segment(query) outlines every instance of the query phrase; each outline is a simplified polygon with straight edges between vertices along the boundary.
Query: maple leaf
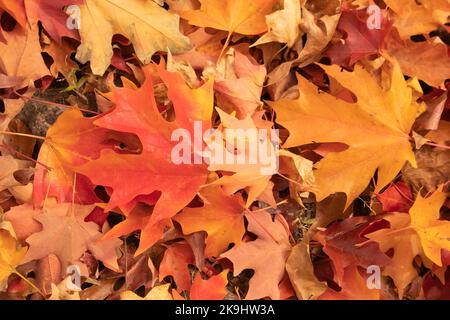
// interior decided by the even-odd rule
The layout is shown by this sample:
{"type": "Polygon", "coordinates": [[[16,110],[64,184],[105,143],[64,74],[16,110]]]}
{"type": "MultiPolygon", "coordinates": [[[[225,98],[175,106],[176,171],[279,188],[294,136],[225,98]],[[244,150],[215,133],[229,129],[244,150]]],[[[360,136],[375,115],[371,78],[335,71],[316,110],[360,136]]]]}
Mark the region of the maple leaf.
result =
{"type": "Polygon", "coordinates": [[[448,14],[450,11],[450,3],[446,0],[435,0],[431,1],[417,2],[414,0],[386,0],[385,3],[396,15],[394,24],[403,39],[409,38],[410,36],[427,33],[448,22],[448,14]]]}
{"type": "Polygon", "coordinates": [[[122,292],[120,295],[120,299],[123,300],[173,300],[172,296],[169,291],[170,286],[170,282],[169,284],[166,284],[158,286],[153,287],[147,294],[146,296],[142,298],[133,292],[131,291],[122,292]]]}
{"type": "MultiPolygon", "coordinates": [[[[146,243],[153,244],[159,241],[163,235],[166,227],[170,226],[170,219],[164,219],[155,223],[150,225],[149,222],[152,210],[147,207],[143,204],[138,203],[134,209],[129,213],[125,212],[126,220],[116,225],[103,236],[102,240],[115,239],[121,236],[126,235],[138,230],[143,230],[145,227],[145,234],[142,235],[141,239],[141,243],[146,243]]],[[[142,252],[137,251],[136,256],[142,252]]]]}
{"type": "Polygon", "coordinates": [[[29,204],[22,204],[24,205],[14,207],[4,214],[2,218],[6,221],[9,221],[12,225],[16,235],[16,238],[20,241],[24,241],[33,234],[42,230],[41,224],[33,218],[36,212],[34,207],[29,204]]]}
{"type": "Polygon", "coordinates": [[[386,227],[386,222],[383,220],[368,219],[367,217],[353,217],[340,222],[336,222],[324,231],[319,232],[315,236],[320,243],[324,246],[323,251],[329,256],[332,261],[338,284],[342,284],[345,276],[344,271],[347,267],[354,266],[361,266],[366,268],[374,264],[382,267],[390,263],[390,259],[380,250],[380,246],[376,243],[367,243],[366,234],[381,228],[386,227]]]}
{"type": "Polygon", "coordinates": [[[233,243],[238,246],[241,242],[243,236],[245,232],[244,221],[244,214],[245,210],[244,203],[242,196],[238,194],[229,196],[218,186],[211,186],[205,188],[200,191],[200,196],[204,202],[204,206],[197,208],[186,208],[178,215],[173,219],[181,225],[184,234],[189,234],[201,231],[206,231],[208,235],[206,240],[205,257],[217,257],[222,253],[227,250],[230,244],[233,243]]]}
{"type": "MultiPolygon", "coordinates": [[[[332,39],[341,16],[340,7],[335,8],[333,14],[320,14],[317,16],[312,12],[308,8],[304,7],[302,10],[301,30],[307,35],[307,42],[299,53],[298,58],[293,62],[301,66],[305,66],[317,60],[332,39]]],[[[335,3],[339,4],[339,2],[332,1],[331,4],[335,3]]]]}
{"type": "Polygon", "coordinates": [[[418,275],[416,270],[413,265],[414,258],[418,255],[422,257],[425,264],[430,261],[439,266],[442,266],[441,254],[441,250],[450,250],[450,221],[440,220],[440,209],[449,195],[440,189],[427,198],[423,198],[419,193],[408,214],[400,213],[393,213],[382,217],[391,224],[389,229],[383,229],[364,235],[368,238],[379,243],[382,251],[386,252],[393,247],[394,253],[392,259],[392,263],[385,267],[384,273],[392,277],[401,298],[405,287],[418,275]]]}
{"type": "Polygon", "coordinates": [[[34,81],[50,75],[48,68],[46,66],[40,53],[41,51],[37,25],[33,28],[16,26],[13,30],[4,34],[7,43],[0,42],[0,71],[9,78],[13,80],[11,85],[19,89],[28,86],[30,81],[34,81]],[[18,78],[22,80],[18,85],[17,81],[18,78]]]}
{"type": "MultiPolygon", "coordinates": [[[[3,99],[4,108],[4,112],[0,113],[0,131],[5,132],[8,128],[10,123],[22,109],[24,105],[24,102],[20,100],[7,99],[3,99]]],[[[0,141],[3,142],[3,135],[0,135],[0,141]]]]}
{"type": "Polygon", "coordinates": [[[203,72],[203,76],[208,78],[213,77],[215,81],[214,87],[219,106],[224,110],[237,111],[238,118],[244,118],[247,114],[252,115],[258,108],[262,106],[260,99],[266,75],[266,68],[262,65],[258,65],[252,58],[245,55],[231,47],[214,68],[206,67],[203,72]],[[241,89],[246,87],[246,91],[241,89]]]}
{"type": "Polygon", "coordinates": [[[221,52],[223,48],[223,44],[221,42],[226,35],[224,31],[220,31],[215,34],[209,34],[204,28],[200,28],[193,32],[188,35],[191,40],[193,47],[190,51],[179,55],[173,56],[174,60],[179,62],[184,61],[188,62],[194,69],[198,69],[200,70],[218,61],[221,52]]]}
{"type": "Polygon", "coordinates": [[[44,28],[53,39],[61,43],[63,37],[68,37],[76,39],[79,38],[77,30],[72,30],[67,27],[67,23],[69,16],[64,12],[63,7],[71,5],[80,5],[85,2],[82,0],[24,0],[24,3],[29,23],[33,25],[41,21],[44,28]]]}
{"type": "Polygon", "coordinates": [[[99,146],[107,146],[106,141],[109,131],[105,129],[94,126],[94,118],[84,118],[80,110],[75,108],[71,108],[63,113],[52,127],[49,128],[45,141],[40,150],[38,158],[39,165],[37,166],[34,179],[33,201],[36,206],[40,206],[46,197],[56,197],[59,202],[65,202],[74,201],[81,204],[92,204],[98,200],[93,191],[94,187],[87,178],[80,175],[75,176],[74,167],[99,157],[100,155],[99,146]],[[88,138],[91,143],[84,143],[88,138]],[[76,193],[73,192],[74,182],[76,193]]]}
{"type": "Polygon", "coordinates": [[[31,167],[31,163],[29,161],[21,160],[16,159],[11,156],[0,156],[0,167],[3,169],[0,173],[0,192],[7,190],[12,194],[18,196],[18,193],[22,191],[27,194],[28,187],[24,185],[16,179],[16,176],[19,172],[31,167]]]}
{"type": "Polygon", "coordinates": [[[227,278],[228,270],[224,270],[219,274],[211,276],[210,278],[206,280],[202,279],[201,274],[197,273],[192,284],[190,294],[190,300],[223,300],[227,292],[226,290],[226,286],[228,282],[227,278]]]}
{"type": "Polygon", "coordinates": [[[423,42],[415,42],[409,39],[401,39],[397,33],[392,32],[390,37],[386,39],[385,47],[382,53],[389,57],[394,57],[398,61],[401,68],[404,73],[412,77],[416,77],[424,81],[433,86],[437,87],[442,85],[446,79],[450,78],[450,58],[448,54],[448,47],[443,43],[430,39],[423,42]]]}
{"type": "Polygon", "coordinates": [[[316,298],[322,295],[327,288],[326,283],[319,281],[314,274],[314,268],[311,260],[309,246],[304,243],[300,243],[293,247],[286,264],[286,270],[289,276],[290,281],[292,284],[299,299],[307,300],[316,298]]]}
{"type": "Polygon", "coordinates": [[[337,292],[330,288],[328,288],[317,300],[380,300],[380,289],[372,289],[368,288],[367,283],[366,277],[363,277],[357,267],[352,266],[345,269],[344,274],[343,282],[341,286],[341,291],[337,292]]]}
{"type": "Polygon", "coordinates": [[[412,204],[413,200],[413,196],[409,187],[403,182],[399,182],[394,184],[386,189],[383,193],[377,195],[377,199],[381,202],[383,211],[386,212],[408,212],[412,204]]]}
{"type": "Polygon", "coordinates": [[[24,0],[18,0],[14,1],[6,0],[0,0],[0,8],[5,10],[6,11],[23,27],[26,25],[27,21],[26,13],[24,5],[24,0]]]}
{"type": "Polygon", "coordinates": [[[67,203],[61,204],[48,205],[41,211],[38,210],[34,216],[35,220],[42,224],[42,231],[34,234],[27,238],[26,241],[30,247],[24,259],[24,262],[40,259],[52,253],[58,257],[64,270],[71,264],[80,264],[79,260],[83,253],[88,250],[98,259],[102,261],[108,267],[114,270],[118,270],[117,260],[115,249],[122,243],[118,239],[103,241],[99,241],[102,235],[98,230],[98,225],[92,222],[85,222],[85,219],[90,213],[95,206],[84,206],[67,203]]]}
{"type": "Polygon", "coordinates": [[[189,290],[191,286],[190,279],[190,275],[189,264],[194,264],[195,260],[192,250],[190,246],[187,242],[179,242],[181,243],[176,243],[170,246],[165,252],[159,268],[159,279],[162,280],[167,276],[172,275],[174,279],[177,286],[177,290],[180,292],[189,290]]]}
{"type": "Polygon", "coordinates": [[[250,212],[245,215],[248,221],[248,231],[254,234],[258,237],[256,240],[242,243],[221,255],[222,258],[226,258],[233,262],[235,277],[245,269],[254,269],[254,274],[249,283],[249,289],[245,299],[249,300],[269,297],[275,300],[280,298],[279,284],[285,275],[285,264],[291,250],[291,246],[289,240],[289,232],[284,219],[281,215],[276,215],[273,222],[272,217],[268,212],[262,212],[254,213],[250,212]]]}
{"type": "Polygon", "coordinates": [[[268,29],[265,23],[265,16],[271,12],[276,0],[255,0],[250,2],[242,0],[226,0],[222,1],[214,0],[200,0],[201,6],[199,10],[179,11],[180,16],[185,19],[191,24],[202,27],[208,27],[226,31],[230,34],[234,33],[238,33],[246,35],[251,35],[263,33],[268,29]]]}
{"type": "Polygon", "coordinates": [[[148,223],[143,228],[138,254],[155,243],[154,228],[164,220],[172,217],[192,200],[202,184],[206,183],[207,169],[204,164],[177,164],[172,161],[172,151],[177,144],[171,138],[174,131],[180,128],[187,130],[193,138],[194,125],[192,121],[201,121],[203,132],[211,128],[211,121],[213,102],[213,82],[209,81],[197,89],[191,89],[184,81],[181,75],[165,71],[161,64],[157,71],[168,88],[168,95],[174,106],[176,119],[170,122],[164,119],[158,110],[154,97],[154,91],[150,73],[146,72],[146,80],[140,89],[117,88],[113,90],[116,107],[110,112],[93,121],[95,125],[104,128],[136,134],[143,145],[141,154],[120,154],[108,149],[102,150],[100,158],[78,167],[77,171],[87,176],[94,184],[108,187],[113,190],[106,211],[118,207],[129,207],[138,196],[150,195],[159,192],[160,196],[154,208],[148,223]],[[114,171],[114,175],[109,174],[114,171]]]}
{"type": "Polygon", "coordinates": [[[54,78],[58,77],[60,72],[71,86],[76,87],[76,81],[77,83],[76,75],[74,75],[74,70],[78,70],[79,68],[77,64],[70,57],[73,51],[71,47],[65,43],[60,43],[53,41],[49,38],[42,34],[42,41],[45,45],[44,52],[48,53],[53,58],[53,63],[50,68],[50,72],[54,78]]]}
{"type": "Polygon", "coordinates": [[[266,16],[266,22],[269,31],[258,39],[252,46],[256,46],[262,44],[275,41],[282,43],[286,43],[288,47],[294,46],[301,33],[300,29],[301,15],[301,5],[300,1],[294,0],[284,0],[283,5],[283,9],[274,12],[266,16]]]}
{"type": "Polygon", "coordinates": [[[340,142],[350,146],[345,151],[327,154],[318,164],[315,172],[316,186],[315,192],[317,200],[321,201],[328,196],[337,192],[345,192],[347,196],[347,207],[367,186],[374,173],[378,169],[378,179],[375,191],[377,193],[393,179],[407,161],[416,166],[414,155],[411,147],[409,133],[416,118],[421,112],[423,106],[413,100],[412,89],[408,87],[396,62],[393,67],[390,87],[384,91],[369,73],[357,64],[353,72],[341,72],[338,66],[322,66],[328,74],[354,93],[359,101],[355,103],[349,103],[325,93],[319,93],[314,85],[298,76],[301,93],[299,100],[283,100],[269,103],[277,113],[278,123],[289,130],[290,136],[283,146],[286,148],[314,143],[340,142]],[[395,153],[390,152],[395,149],[395,153]]]}
{"type": "Polygon", "coordinates": [[[386,17],[386,11],[381,11],[381,23],[380,28],[369,28],[367,21],[368,17],[365,10],[346,10],[342,12],[337,29],[345,36],[340,41],[331,45],[324,54],[330,58],[332,63],[335,64],[350,66],[364,58],[379,52],[390,29],[389,23],[386,17]]]}
{"type": "Polygon", "coordinates": [[[111,42],[113,35],[117,33],[127,37],[132,43],[139,59],[144,63],[149,63],[154,52],[170,50],[174,54],[190,50],[190,44],[189,39],[179,32],[179,17],[170,13],[151,0],[131,0],[125,3],[119,0],[85,0],[85,4],[80,6],[81,29],[80,27],[81,44],[77,50],[76,59],[83,63],[91,61],[91,68],[94,74],[102,76],[110,64],[113,53],[111,42]]]}
{"type": "Polygon", "coordinates": [[[246,114],[245,118],[241,120],[229,114],[218,108],[216,108],[222,121],[223,131],[223,141],[220,141],[221,136],[215,134],[206,139],[206,143],[211,151],[206,157],[209,163],[208,170],[215,171],[221,170],[231,172],[234,174],[223,176],[210,184],[215,185],[221,185],[227,194],[232,194],[241,189],[247,188],[248,196],[246,203],[247,208],[257,199],[267,202],[274,207],[275,203],[272,192],[273,185],[270,181],[272,174],[276,172],[277,168],[277,136],[271,136],[270,129],[274,123],[263,119],[264,113],[258,112],[253,115],[246,114]],[[228,146],[232,140],[235,148],[228,146]],[[236,160],[230,162],[226,159],[234,159],[236,156],[236,160]],[[230,135],[226,134],[228,129],[230,129],[230,135]],[[242,162],[238,157],[246,160],[242,162]],[[261,131],[258,129],[264,129],[267,131],[261,131]],[[261,155],[264,155],[264,159],[261,159],[261,155]]]}
{"type": "Polygon", "coordinates": [[[13,236],[6,230],[0,229],[0,283],[7,279],[11,274],[17,272],[15,268],[20,264],[21,264],[23,259],[27,252],[27,248],[19,246],[13,236]]]}

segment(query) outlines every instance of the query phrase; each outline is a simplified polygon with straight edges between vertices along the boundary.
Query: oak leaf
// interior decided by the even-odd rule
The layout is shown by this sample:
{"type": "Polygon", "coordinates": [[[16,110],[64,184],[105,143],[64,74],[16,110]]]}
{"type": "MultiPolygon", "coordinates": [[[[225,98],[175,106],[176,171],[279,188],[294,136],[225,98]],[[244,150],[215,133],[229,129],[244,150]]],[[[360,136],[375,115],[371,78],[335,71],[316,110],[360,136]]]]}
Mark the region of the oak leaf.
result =
{"type": "MultiPolygon", "coordinates": [[[[138,196],[146,196],[159,193],[159,197],[148,222],[142,229],[140,246],[138,254],[155,243],[155,227],[173,216],[187,205],[195,196],[201,185],[206,182],[207,174],[207,167],[203,164],[195,164],[193,160],[195,151],[191,150],[187,153],[191,160],[191,164],[182,163],[178,164],[172,160],[172,153],[177,143],[172,140],[172,134],[177,128],[189,133],[190,138],[194,137],[194,121],[202,122],[203,132],[211,128],[211,120],[213,104],[213,82],[209,81],[197,89],[191,89],[184,81],[181,75],[165,71],[163,66],[158,66],[158,72],[168,89],[168,97],[173,103],[176,119],[168,122],[160,113],[155,101],[153,85],[150,72],[146,72],[147,79],[140,89],[117,88],[113,90],[116,107],[110,112],[94,120],[95,125],[103,128],[137,134],[143,147],[141,154],[122,154],[109,149],[103,149],[100,158],[89,162],[77,168],[78,172],[87,176],[95,185],[102,185],[112,189],[111,197],[106,211],[120,206],[132,209],[138,196]],[[123,120],[126,113],[126,121],[123,120]],[[114,171],[114,175],[109,174],[114,171]]],[[[162,235],[162,230],[158,233],[162,235]]]]}
{"type": "Polygon", "coordinates": [[[217,131],[206,139],[206,143],[210,152],[205,157],[209,164],[208,169],[211,171],[225,171],[231,173],[221,177],[210,184],[215,185],[221,185],[226,193],[233,194],[237,191],[245,188],[248,194],[246,205],[247,208],[257,199],[265,202],[275,207],[275,202],[272,192],[273,184],[270,180],[272,176],[277,170],[277,161],[278,135],[273,136],[270,129],[274,124],[270,121],[264,120],[264,112],[257,112],[252,115],[246,114],[243,119],[239,119],[216,107],[222,122],[221,131],[217,131]],[[228,159],[233,159],[233,161],[228,161],[228,159]]]}
{"type": "Polygon", "coordinates": [[[343,38],[329,47],[325,53],[331,60],[333,64],[352,66],[355,62],[380,52],[385,39],[390,30],[390,26],[386,16],[386,12],[382,11],[380,19],[381,25],[377,28],[369,28],[367,20],[368,16],[364,10],[346,10],[342,12],[337,29],[337,30],[343,34],[343,38]]]}
{"type": "Polygon", "coordinates": [[[55,124],[49,128],[45,141],[40,150],[38,158],[39,165],[37,165],[34,181],[33,198],[34,205],[40,206],[47,197],[54,197],[60,202],[65,202],[74,201],[81,204],[93,204],[97,199],[93,191],[94,187],[87,178],[80,175],[75,176],[74,167],[95,159],[100,157],[99,146],[107,146],[106,139],[109,131],[103,128],[94,126],[94,118],[84,118],[81,111],[75,108],[72,108],[60,115],[55,124]],[[88,139],[91,143],[82,143],[88,139]],[[76,193],[73,192],[74,182],[76,193]]]}

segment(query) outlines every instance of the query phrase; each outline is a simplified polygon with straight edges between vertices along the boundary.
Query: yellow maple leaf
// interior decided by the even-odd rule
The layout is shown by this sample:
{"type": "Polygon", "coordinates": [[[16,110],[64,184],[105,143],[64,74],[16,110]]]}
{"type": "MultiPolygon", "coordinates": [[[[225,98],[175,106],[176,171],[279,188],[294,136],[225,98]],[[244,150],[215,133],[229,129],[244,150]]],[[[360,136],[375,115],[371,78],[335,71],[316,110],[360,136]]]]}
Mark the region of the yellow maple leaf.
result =
{"type": "Polygon", "coordinates": [[[20,247],[14,238],[8,231],[4,230],[0,230],[0,282],[2,282],[8,278],[12,273],[16,273],[16,266],[20,264],[24,257],[27,251],[27,247],[20,247]]]}
{"type": "Polygon", "coordinates": [[[171,283],[153,287],[145,297],[141,297],[131,291],[126,291],[121,293],[120,296],[121,300],[173,300],[173,298],[169,291],[170,284],[171,283]]]}
{"type": "Polygon", "coordinates": [[[445,24],[448,20],[450,9],[450,2],[447,0],[429,0],[425,1],[405,0],[386,0],[385,2],[388,6],[396,15],[394,22],[394,25],[398,30],[402,38],[406,39],[413,35],[420,34],[424,34],[432,31],[441,25],[445,24]]]}
{"type": "Polygon", "coordinates": [[[197,26],[214,28],[220,30],[228,31],[230,34],[234,32],[247,35],[253,35],[262,33],[267,30],[267,26],[265,22],[265,16],[272,12],[272,7],[278,1],[274,0],[255,0],[251,1],[239,0],[200,0],[202,7],[198,10],[191,10],[178,13],[182,18],[187,19],[189,23],[197,26]]]}
{"type": "Polygon", "coordinates": [[[398,64],[394,63],[389,89],[383,89],[369,72],[357,64],[353,72],[341,71],[339,66],[322,66],[327,73],[345,87],[351,90],[357,97],[357,103],[349,103],[325,93],[319,93],[317,87],[299,76],[300,98],[296,100],[285,99],[269,103],[277,112],[277,122],[290,131],[290,136],[283,146],[287,148],[314,143],[324,143],[339,142],[349,146],[345,151],[330,153],[316,165],[315,177],[316,181],[314,191],[319,202],[333,193],[344,192],[347,196],[347,207],[368,185],[376,170],[378,170],[378,180],[375,192],[379,191],[391,181],[401,169],[407,160],[415,167],[416,163],[409,136],[414,121],[423,110],[423,105],[416,103],[412,91],[404,79],[398,64]]]}
{"type": "Polygon", "coordinates": [[[157,51],[165,51],[170,50],[174,55],[191,49],[190,40],[179,31],[179,17],[167,11],[151,0],[130,0],[125,2],[120,0],[87,0],[80,8],[80,28],[81,44],[78,48],[76,58],[83,63],[91,61],[91,68],[94,74],[102,76],[110,64],[113,53],[111,41],[114,34],[121,34],[126,37],[133,43],[136,54],[143,63],[149,63],[153,54],[157,51]]]}
{"type": "Polygon", "coordinates": [[[242,196],[238,194],[232,195],[228,195],[223,191],[221,187],[213,185],[205,188],[199,193],[204,202],[204,207],[186,208],[174,218],[182,226],[183,234],[190,234],[201,231],[206,231],[208,235],[206,240],[205,257],[217,257],[221,254],[226,251],[231,242],[239,246],[245,232],[244,219],[245,208],[242,196]]]}

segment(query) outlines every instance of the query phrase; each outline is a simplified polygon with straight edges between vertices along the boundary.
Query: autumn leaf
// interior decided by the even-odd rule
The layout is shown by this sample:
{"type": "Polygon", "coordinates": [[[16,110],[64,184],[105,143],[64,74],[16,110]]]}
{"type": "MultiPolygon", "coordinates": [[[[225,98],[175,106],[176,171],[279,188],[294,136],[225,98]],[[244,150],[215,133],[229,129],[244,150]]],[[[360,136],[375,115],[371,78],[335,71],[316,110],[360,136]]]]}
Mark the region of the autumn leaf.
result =
{"type": "Polygon", "coordinates": [[[290,136],[283,146],[286,148],[313,143],[339,142],[347,144],[350,148],[341,152],[328,154],[318,164],[315,172],[316,184],[316,195],[318,202],[335,192],[345,192],[347,196],[347,206],[366,188],[374,173],[378,168],[378,180],[375,192],[379,191],[391,181],[407,160],[415,166],[415,159],[410,143],[409,133],[416,117],[421,113],[422,107],[413,100],[412,91],[403,78],[398,64],[394,64],[389,88],[383,90],[369,72],[357,65],[353,72],[341,72],[337,66],[322,66],[327,73],[345,87],[350,88],[359,100],[355,103],[349,103],[325,93],[318,93],[316,87],[302,78],[298,77],[301,94],[298,100],[283,100],[269,103],[277,112],[278,122],[290,131],[290,136]],[[394,154],[390,152],[392,148],[398,151],[394,154]]]}
{"type": "Polygon", "coordinates": [[[6,280],[11,274],[16,272],[16,267],[23,262],[24,257],[27,252],[27,248],[19,246],[14,238],[8,231],[1,229],[0,232],[0,283],[6,280]]]}
{"type": "Polygon", "coordinates": [[[383,212],[408,212],[412,204],[413,196],[409,187],[404,183],[400,182],[394,184],[390,186],[384,191],[381,194],[377,195],[377,199],[379,200],[382,205],[383,212]]]}
{"type": "Polygon", "coordinates": [[[69,204],[63,204],[49,205],[42,211],[37,211],[33,218],[42,224],[42,231],[34,234],[27,238],[26,241],[30,246],[29,250],[24,258],[24,262],[30,261],[42,258],[52,253],[58,257],[64,270],[71,264],[80,264],[79,259],[85,251],[90,250],[98,259],[102,261],[109,267],[118,271],[117,259],[115,249],[122,242],[118,240],[99,241],[102,235],[98,229],[98,225],[92,222],[85,222],[84,220],[89,213],[93,210],[94,206],[84,206],[69,204]]]}
{"type": "Polygon", "coordinates": [[[386,11],[381,11],[380,24],[379,28],[369,28],[368,16],[364,10],[346,10],[342,12],[337,29],[337,30],[343,34],[343,38],[330,46],[325,53],[331,60],[333,64],[352,66],[356,61],[376,54],[380,52],[386,37],[389,32],[391,27],[386,17],[386,11]]]}
{"type": "Polygon", "coordinates": [[[392,248],[394,249],[394,255],[392,259],[392,263],[386,267],[385,274],[392,277],[396,285],[399,292],[399,296],[402,297],[404,288],[418,275],[417,271],[412,264],[414,259],[418,254],[423,258],[426,265],[428,261],[442,267],[441,250],[450,250],[450,222],[442,220],[440,220],[440,209],[448,195],[440,189],[427,198],[424,198],[419,194],[415,202],[409,211],[409,214],[395,213],[382,217],[390,223],[390,228],[377,231],[366,235],[366,237],[380,244],[381,250],[385,252],[392,248]]]}
{"type": "Polygon", "coordinates": [[[257,0],[249,2],[241,0],[227,0],[223,1],[211,0],[200,0],[201,6],[199,10],[192,10],[179,12],[181,17],[188,20],[189,23],[197,26],[214,28],[220,30],[228,31],[230,33],[238,33],[248,35],[259,34],[264,32],[268,29],[265,23],[265,16],[272,12],[272,8],[276,1],[274,0],[257,0]]]}
{"type": "Polygon", "coordinates": [[[65,202],[74,201],[81,204],[91,204],[95,202],[97,198],[93,192],[94,186],[90,183],[88,179],[80,175],[75,176],[74,167],[99,157],[100,153],[96,146],[103,144],[107,146],[106,142],[108,130],[94,126],[94,118],[84,118],[80,110],[73,108],[63,113],[58,119],[56,123],[48,130],[45,142],[41,148],[38,160],[40,164],[37,166],[34,181],[33,200],[35,205],[40,206],[47,197],[55,197],[60,202],[65,202]],[[93,144],[85,144],[81,142],[88,138],[93,144]],[[74,182],[76,193],[73,192],[74,182]]]}
{"type": "Polygon", "coordinates": [[[291,283],[294,288],[298,298],[304,300],[315,299],[322,295],[328,287],[325,283],[318,280],[314,273],[314,267],[311,260],[309,246],[304,243],[300,243],[291,249],[292,250],[286,264],[286,269],[291,283]]]}
{"type": "Polygon", "coordinates": [[[226,293],[226,288],[228,270],[224,270],[219,274],[211,276],[210,278],[206,280],[202,279],[201,273],[197,273],[192,284],[190,295],[190,300],[224,300],[226,293]]]}
{"type": "Polygon", "coordinates": [[[251,59],[233,48],[230,48],[226,54],[222,58],[216,66],[204,68],[203,76],[207,78],[211,77],[215,80],[214,87],[218,104],[223,110],[236,111],[238,118],[242,119],[247,115],[252,114],[262,106],[261,95],[266,75],[266,70],[264,66],[257,64],[251,59]],[[245,92],[241,89],[245,87],[245,92]]]}
{"type": "Polygon", "coordinates": [[[194,256],[192,250],[190,246],[187,242],[179,242],[181,243],[176,243],[170,246],[165,252],[159,268],[159,279],[162,280],[166,277],[171,275],[174,279],[179,292],[188,291],[191,286],[189,264],[193,265],[195,261],[194,256]]]}
{"type": "Polygon", "coordinates": [[[249,283],[249,290],[246,296],[246,300],[258,299],[268,297],[275,299],[279,299],[280,295],[279,284],[285,274],[285,264],[291,250],[289,238],[284,219],[280,216],[276,216],[273,222],[270,213],[264,212],[254,213],[247,213],[246,217],[249,223],[248,230],[258,237],[256,240],[242,243],[221,255],[221,257],[226,258],[233,262],[234,270],[234,275],[236,276],[245,269],[254,269],[254,274],[249,283]],[[267,274],[272,275],[267,278],[267,274]],[[264,252],[263,256],[260,252],[264,252]]]}
{"type": "Polygon", "coordinates": [[[427,33],[448,22],[448,14],[450,11],[450,3],[446,0],[424,1],[423,3],[419,3],[413,0],[387,0],[385,2],[396,15],[394,25],[399,32],[401,37],[405,39],[413,35],[427,33]]]}
{"type": "MultiPolygon", "coordinates": [[[[77,168],[78,172],[89,177],[94,184],[108,187],[112,189],[111,199],[106,209],[130,205],[136,197],[154,194],[156,191],[161,193],[147,224],[142,230],[139,253],[151,246],[154,242],[149,231],[165,219],[169,219],[182,209],[192,200],[202,184],[206,183],[207,173],[206,166],[202,164],[177,164],[172,161],[172,151],[178,143],[171,140],[172,132],[178,128],[184,128],[193,138],[194,120],[201,121],[203,132],[211,128],[212,100],[212,80],[197,89],[191,89],[179,74],[166,72],[161,65],[158,70],[160,76],[169,89],[168,94],[174,105],[176,120],[171,122],[163,118],[158,109],[154,97],[154,91],[150,73],[146,74],[146,81],[140,89],[134,90],[126,88],[114,89],[114,98],[116,106],[113,111],[100,117],[94,121],[95,125],[103,128],[137,134],[143,147],[141,154],[121,154],[109,149],[103,149],[100,158],[85,164],[77,168]],[[128,121],[123,121],[123,114],[127,114],[128,121]],[[114,176],[110,176],[109,172],[115,172],[114,176]]],[[[192,152],[187,155],[192,157],[192,152]]]]}
{"type": "Polygon", "coordinates": [[[447,52],[448,46],[441,42],[436,40],[429,40],[422,42],[414,42],[409,39],[401,39],[397,33],[392,33],[390,37],[386,40],[385,49],[383,50],[384,54],[397,59],[402,70],[406,74],[412,77],[416,77],[434,86],[441,86],[445,80],[450,77],[450,58],[447,52]]]}
{"type": "Polygon", "coordinates": [[[342,287],[341,291],[337,292],[330,288],[325,292],[317,299],[322,300],[380,300],[380,289],[372,289],[368,287],[367,282],[367,274],[365,277],[361,275],[361,273],[358,268],[353,266],[345,269],[342,287]]]}
{"type": "Polygon", "coordinates": [[[292,0],[284,0],[283,9],[274,12],[266,16],[266,22],[269,31],[258,39],[259,40],[252,45],[254,46],[270,42],[275,42],[286,43],[287,47],[292,47],[298,39],[301,33],[300,29],[301,15],[301,5],[300,1],[292,0]]]}
{"type": "Polygon", "coordinates": [[[246,203],[247,208],[257,199],[265,202],[273,206],[276,204],[272,194],[272,189],[273,185],[270,181],[272,175],[276,173],[277,167],[277,150],[278,136],[272,134],[270,129],[274,123],[263,119],[263,113],[260,112],[253,115],[247,114],[244,119],[239,119],[229,114],[218,108],[216,108],[222,121],[223,128],[220,135],[216,132],[208,137],[205,141],[210,151],[205,157],[209,164],[208,168],[211,172],[220,170],[230,172],[230,175],[225,175],[210,183],[213,185],[221,185],[226,193],[232,194],[241,189],[246,188],[248,195],[246,203]],[[228,140],[233,140],[234,150],[229,147],[230,141],[228,140]],[[238,160],[230,162],[225,160],[236,157],[238,160]],[[245,132],[241,135],[237,134],[242,130],[245,132]],[[240,159],[246,159],[244,162],[240,159]]]}
{"type": "Polygon", "coordinates": [[[173,53],[181,53],[190,49],[189,39],[179,32],[179,18],[163,9],[151,0],[130,0],[124,5],[123,1],[113,0],[86,0],[84,4],[80,6],[81,12],[81,26],[80,30],[81,44],[78,48],[76,58],[83,63],[90,61],[93,73],[102,76],[110,64],[113,53],[111,41],[114,34],[121,33],[131,41],[138,57],[143,63],[149,63],[153,54],[158,51],[165,51],[169,50],[173,53]]]}
{"type": "Polygon", "coordinates": [[[172,296],[169,291],[170,284],[163,284],[165,285],[156,286],[149,291],[147,295],[143,298],[134,293],[135,292],[129,291],[123,292],[120,296],[121,300],[173,300],[172,296]]]}
{"type": "Polygon", "coordinates": [[[64,12],[63,7],[71,5],[79,5],[85,2],[82,0],[54,0],[50,1],[42,0],[24,0],[24,3],[28,20],[29,23],[34,25],[41,21],[44,28],[53,39],[61,43],[63,37],[68,37],[76,39],[79,38],[77,30],[72,30],[67,27],[67,23],[69,16],[64,12]]]}
{"type": "MultiPolygon", "coordinates": [[[[449,157],[450,64],[449,37],[450,2],[446,0],[251,0],[0,0],[0,299],[15,300],[369,300],[420,300],[447,299],[450,284],[449,157]]],[[[175,313],[209,315],[220,310],[185,306],[175,313]]],[[[280,313],[268,305],[247,309],[252,313],[280,313]]]]}
{"type": "Polygon", "coordinates": [[[51,74],[46,66],[40,53],[41,49],[39,41],[39,37],[37,31],[37,25],[33,28],[27,27],[22,28],[17,25],[13,30],[4,34],[7,43],[0,42],[0,71],[9,78],[13,80],[9,87],[14,87],[19,89],[33,84],[30,82],[40,79],[51,74]],[[21,79],[20,83],[16,80],[17,78],[21,79]]]}
{"type": "Polygon", "coordinates": [[[241,195],[238,194],[229,196],[218,186],[211,186],[200,190],[200,196],[204,202],[204,206],[197,208],[185,208],[182,213],[173,218],[180,224],[185,235],[201,231],[206,231],[208,235],[206,240],[205,257],[217,257],[228,249],[229,245],[233,242],[236,246],[240,245],[243,236],[245,232],[244,221],[244,215],[245,211],[244,202],[241,195]]]}
{"type": "Polygon", "coordinates": [[[352,217],[340,222],[335,223],[325,230],[318,232],[315,236],[318,241],[323,245],[323,250],[329,257],[332,261],[336,278],[338,284],[342,284],[345,277],[344,270],[349,267],[354,266],[359,266],[367,268],[371,265],[377,265],[381,267],[388,265],[390,261],[389,257],[382,252],[384,252],[377,243],[366,243],[368,238],[366,234],[379,229],[386,227],[387,223],[383,220],[369,219],[366,217],[352,217]]]}
{"type": "Polygon", "coordinates": [[[26,13],[24,5],[24,0],[11,1],[9,0],[0,0],[0,8],[4,10],[10,14],[21,26],[25,26],[27,21],[26,13]]]}

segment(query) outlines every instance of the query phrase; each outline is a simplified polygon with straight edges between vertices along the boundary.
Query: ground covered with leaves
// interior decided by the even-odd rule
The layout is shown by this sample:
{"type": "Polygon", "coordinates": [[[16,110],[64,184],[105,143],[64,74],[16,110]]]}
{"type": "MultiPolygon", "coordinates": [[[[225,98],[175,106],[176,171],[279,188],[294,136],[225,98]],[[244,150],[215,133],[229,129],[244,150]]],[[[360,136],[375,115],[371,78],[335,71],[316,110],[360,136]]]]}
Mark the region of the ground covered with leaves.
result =
{"type": "Polygon", "coordinates": [[[450,169],[450,40],[449,29],[450,2],[446,0],[126,0],[0,0],[0,299],[178,299],[305,299],[450,299],[450,209],[448,200],[450,169]]]}

